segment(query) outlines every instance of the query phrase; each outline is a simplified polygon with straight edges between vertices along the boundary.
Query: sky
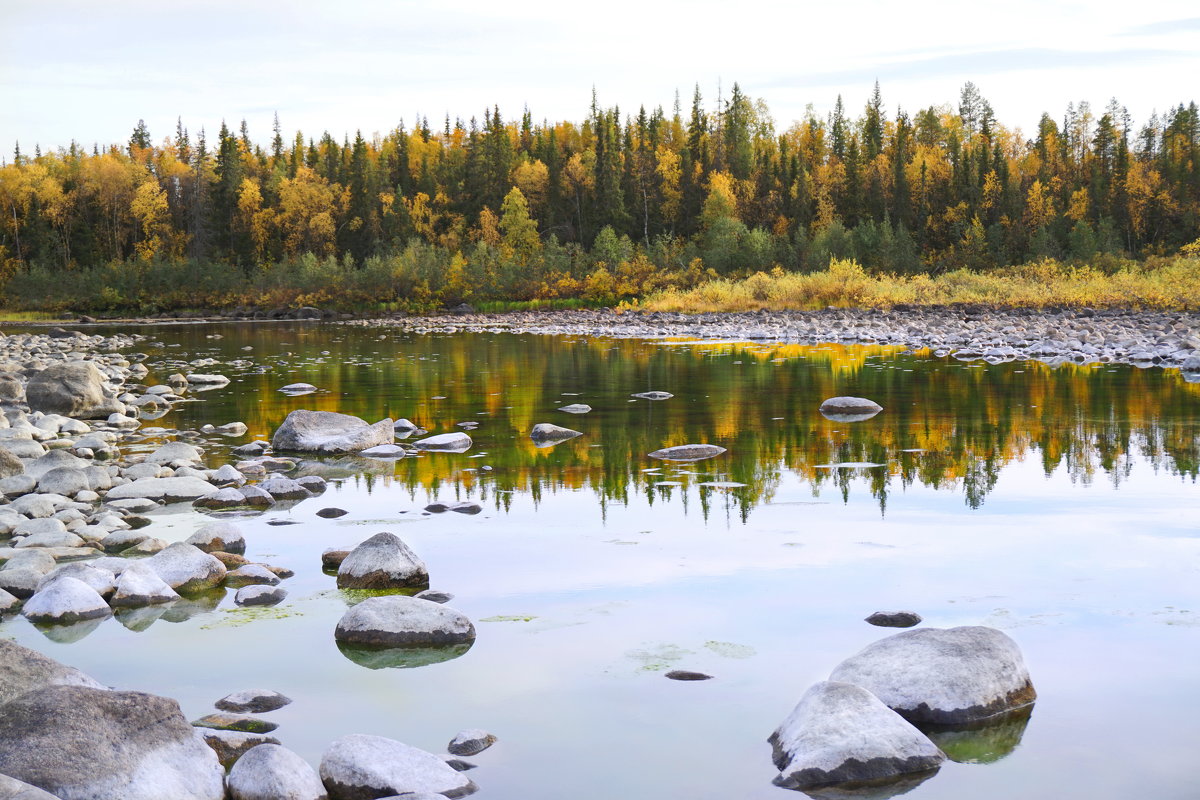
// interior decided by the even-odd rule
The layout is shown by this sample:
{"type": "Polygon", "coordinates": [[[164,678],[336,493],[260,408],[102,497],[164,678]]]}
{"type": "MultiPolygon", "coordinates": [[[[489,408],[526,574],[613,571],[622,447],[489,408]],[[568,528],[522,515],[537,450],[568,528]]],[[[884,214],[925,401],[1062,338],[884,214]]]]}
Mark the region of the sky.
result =
{"type": "Polygon", "coordinates": [[[127,141],[139,119],[144,119],[156,143],[173,134],[178,117],[193,134],[204,126],[212,140],[223,119],[235,130],[244,118],[255,141],[268,144],[276,112],[287,140],[299,129],[307,136],[383,133],[422,114],[438,129],[447,114],[466,120],[497,104],[506,120],[529,108],[535,120],[584,120],[594,89],[600,104],[634,114],[641,105],[671,110],[678,91],[686,117],[696,84],[709,111],[736,80],[747,95],[765,101],[779,130],[804,117],[808,106],[823,117],[840,94],[852,115],[861,112],[877,79],[889,114],[957,102],[963,83],[973,81],[992,105],[1001,124],[1031,132],[1044,110],[1061,120],[1069,102],[1089,101],[1098,112],[1115,96],[1141,124],[1153,112],[1200,98],[1200,7],[1192,0],[1147,0],[1134,6],[1110,1],[1016,0],[989,5],[930,0],[811,4],[770,0],[596,3],[369,0],[267,2],[251,0],[81,2],[77,0],[3,0],[0,28],[0,157],[11,157],[14,141],[24,150],[127,141]]]}

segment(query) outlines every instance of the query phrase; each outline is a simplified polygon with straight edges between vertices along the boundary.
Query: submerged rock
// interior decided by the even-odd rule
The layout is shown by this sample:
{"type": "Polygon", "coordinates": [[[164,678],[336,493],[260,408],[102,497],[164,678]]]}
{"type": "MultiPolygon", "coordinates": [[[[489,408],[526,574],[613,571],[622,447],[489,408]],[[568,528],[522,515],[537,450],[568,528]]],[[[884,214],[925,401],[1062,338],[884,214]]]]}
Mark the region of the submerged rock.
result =
{"type": "Polygon", "coordinates": [[[835,668],[829,680],[860,685],[910,721],[943,724],[959,724],[977,721],[1030,704],[1037,698],[1017,643],[1001,631],[983,626],[966,626],[946,629],[920,628],[902,632],[873,643],[835,668]]]}
{"type": "Polygon", "coordinates": [[[816,684],[808,690],[795,708],[768,740],[773,745],[773,760],[780,773],[774,782],[783,787],[801,790],[844,782],[876,781],[939,769],[945,756],[927,737],[865,689],[851,684],[830,681],[816,684]]]}
{"type": "Polygon", "coordinates": [[[726,448],[707,444],[688,444],[669,447],[654,451],[648,454],[649,457],[661,460],[682,461],[696,461],[711,458],[727,452],[726,448]]]}
{"type": "Polygon", "coordinates": [[[358,545],[338,565],[337,588],[370,589],[427,588],[429,583],[428,569],[424,563],[399,537],[387,532],[380,532],[358,545]]]}
{"type": "Polygon", "coordinates": [[[582,414],[589,413],[592,409],[591,405],[583,404],[571,404],[558,408],[559,411],[575,414],[582,414]]]}
{"type": "Polygon", "coordinates": [[[331,800],[358,800],[362,798],[378,798],[409,793],[433,793],[449,798],[459,798],[473,793],[477,788],[473,782],[447,765],[436,755],[385,737],[353,734],[334,741],[322,757],[319,773],[331,800]]]}
{"type": "Polygon", "coordinates": [[[235,595],[235,604],[241,606],[271,606],[283,601],[287,596],[287,592],[283,587],[259,584],[242,587],[238,589],[235,595]]]}
{"type": "Polygon", "coordinates": [[[672,680],[681,681],[699,681],[710,680],[713,676],[704,673],[686,670],[673,670],[665,673],[665,677],[672,680]]]}
{"type": "Polygon", "coordinates": [[[206,715],[191,723],[194,727],[208,728],[256,733],[268,733],[278,728],[278,723],[253,717],[248,715],[219,712],[206,715]]]}
{"type": "Polygon", "coordinates": [[[216,754],[222,766],[228,768],[249,750],[262,744],[280,744],[279,740],[269,735],[204,728],[199,731],[202,739],[216,754]]]}
{"type": "Polygon", "coordinates": [[[372,424],[354,416],[324,411],[296,410],[291,412],[272,437],[271,444],[276,451],[289,451],[336,453],[357,452],[374,446],[393,443],[394,437],[393,423],[389,418],[372,424]]]}
{"type": "Polygon", "coordinates": [[[56,686],[33,691],[7,703],[0,717],[0,773],[31,783],[67,800],[224,800],[224,772],[215,753],[196,736],[174,700],[140,692],[113,691],[77,686],[56,686]]]}

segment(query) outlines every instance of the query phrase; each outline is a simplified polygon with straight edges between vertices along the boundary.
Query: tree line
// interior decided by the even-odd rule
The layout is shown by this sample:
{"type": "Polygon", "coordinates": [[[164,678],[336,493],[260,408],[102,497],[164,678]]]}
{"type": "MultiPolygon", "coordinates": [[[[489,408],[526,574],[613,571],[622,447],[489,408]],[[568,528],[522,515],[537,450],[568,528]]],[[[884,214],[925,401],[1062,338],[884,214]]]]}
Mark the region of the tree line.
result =
{"type": "Polygon", "coordinates": [[[244,121],[236,132],[223,123],[215,138],[182,125],[158,144],[141,121],[126,144],[21,152],[0,169],[0,277],[15,291],[48,285],[68,272],[190,264],[190,276],[242,278],[290,265],[294,276],[333,275],[385,300],[416,296],[445,303],[472,299],[611,298],[777,267],[787,270],[824,269],[831,257],[856,259],[869,269],[904,274],[962,269],[987,270],[1047,258],[1091,263],[1171,254],[1200,235],[1200,112],[1194,102],[1176,106],[1137,125],[1115,99],[1100,112],[1085,102],[1069,105],[1061,120],[1044,113],[1032,137],[999,122],[977,87],[967,82],[957,104],[889,112],[877,87],[856,116],[839,99],[830,115],[812,113],[780,131],[764,102],[751,99],[736,85],[710,109],[697,86],[690,107],[624,113],[595,101],[583,121],[535,122],[529,109],[511,119],[494,106],[479,119],[446,119],[436,128],[426,119],[368,138],[285,136],[277,117],[268,146],[254,142],[244,121]]]}

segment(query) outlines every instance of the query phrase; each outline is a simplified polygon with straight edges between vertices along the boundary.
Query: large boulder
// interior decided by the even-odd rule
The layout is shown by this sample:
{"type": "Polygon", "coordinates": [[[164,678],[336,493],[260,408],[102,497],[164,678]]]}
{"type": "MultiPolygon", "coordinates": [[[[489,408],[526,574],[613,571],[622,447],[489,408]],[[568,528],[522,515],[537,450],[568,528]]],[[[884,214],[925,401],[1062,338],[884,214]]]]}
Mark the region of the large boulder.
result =
{"type": "Polygon", "coordinates": [[[331,800],[359,800],[363,798],[378,798],[409,793],[433,793],[449,798],[459,798],[473,793],[477,788],[473,782],[449,766],[436,755],[385,737],[359,734],[352,734],[334,741],[322,757],[319,773],[331,800]]]}
{"type": "Polygon", "coordinates": [[[106,687],[85,674],[7,639],[0,637],[0,706],[28,692],[52,686],[81,686],[102,689],[106,687]]]}
{"type": "Polygon", "coordinates": [[[140,607],[171,602],[180,599],[180,595],[173,590],[148,563],[135,561],[125,568],[117,579],[114,593],[110,603],[113,608],[140,607]]]}
{"type": "Polygon", "coordinates": [[[429,588],[429,577],[426,565],[404,542],[392,533],[382,532],[371,537],[354,548],[338,567],[337,584],[338,588],[373,589],[429,588]]]}
{"type": "Polygon", "coordinates": [[[216,491],[217,487],[198,477],[146,477],[115,487],[109,491],[107,497],[109,501],[121,499],[140,498],[156,500],[169,503],[193,500],[216,491]]]}
{"type": "Polygon", "coordinates": [[[82,581],[72,577],[61,577],[51,582],[28,599],[22,609],[22,614],[32,622],[66,624],[105,617],[111,614],[111,610],[99,593],[94,589],[82,581]]]}
{"type": "Polygon", "coordinates": [[[77,686],[53,686],[28,693],[5,704],[0,715],[0,772],[41,788],[65,800],[224,800],[224,772],[214,752],[199,739],[173,699],[137,692],[121,692],[77,686]]]}
{"type": "Polygon", "coordinates": [[[357,604],[344,614],[335,629],[335,638],[338,642],[350,645],[383,648],[455,645],[473,642],[476,635],[474,625],[466,616],[455,610],[434,602],[400,595],[370,597],[357,604]]]}
{"type": "Polygon", "coordinates": [[[144,561],[165,583],[177,592],[195,592],[215,587],[224,580],[227,569],[221,561],[209,554],[186,542],[177,542],[167,547],[144,561]]]}
{"type": "Polygon", "coordinates": [[[808,690],[795,708],[768,740],[773,745],[773,760],[780,773],[774,782],[783,787],[801,790],[838,783],[884,780],[937,769],[946,757],[931,740],[865,689],[851,684],[830,681],[816,684],[808,690]]]}
{"type": "Polygon", "coordinates": [[[331,453],[357,452],[377,445],[390,444],[394,441],[393,422],[388,418],[371,425],[356,416],[324,411],[296,410],[291,412],[272,436],[271,445],[277,451],[293,451],[331,453]]]}
{"type": "Polygon", "coordinates": [[[307,762],[294,752],[276,744],[262,744],[252,748],[237,760],[228,776],[228,788],[233,800],[327,800],[328,796],[319,776],[307,762]]]}
{"type": "Polygon", "coordinates": [[[0,800],[56,800],[55,796],[36,787],[26,783],[4,775],[0,775],[0,800]]]}
{"type": "Polygon", "coordinates": [[[829,680],[855,684],[868,690],[896,712],[910,721],[943,724],[959,724],[976,722],[1032,703],[1037,697],[1018,645],[1002,631],[982,626],[966,626],[947,629],[919,628],[906,631],[875,642],[837,666],[829,680]]]}
{"type": "Polygon", "coordinates": [[[124,412],[124,407],[105,385],[103,374],[90,362],[72,362],[52,365],[32,376],[26,387],[26,400],[30,408],[48,413],[55,413],[77,418],[88,419],[107,418],[110,414],[124,412]]]}

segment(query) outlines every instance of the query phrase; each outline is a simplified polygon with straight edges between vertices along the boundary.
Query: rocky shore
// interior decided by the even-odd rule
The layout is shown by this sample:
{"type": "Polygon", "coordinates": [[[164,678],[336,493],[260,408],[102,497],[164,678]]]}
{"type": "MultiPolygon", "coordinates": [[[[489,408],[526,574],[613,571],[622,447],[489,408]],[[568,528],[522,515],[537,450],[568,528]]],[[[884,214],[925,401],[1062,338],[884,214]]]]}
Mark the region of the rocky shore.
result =
{"type": "Polygon", "coordinates": [[[807,343],[862,343],[932,349],[936,355],[995,363],[1032,359],[1052,364],[1114,363],[1148,367],[1180,368],[1189,380],[1200,381],[1200,312],[1070,309],[1000,309],[981,307],[899,307],[887,310],[833,308],[816,311],[717,313],[640,312],[607,309],[491,314],[466,313],[442,316],[358,320],[345,323],[358,326],[391,327],[418,333],[497,332],[603,336],[620,338],[679,337],[807,343]]]}

